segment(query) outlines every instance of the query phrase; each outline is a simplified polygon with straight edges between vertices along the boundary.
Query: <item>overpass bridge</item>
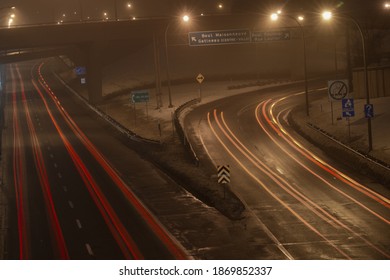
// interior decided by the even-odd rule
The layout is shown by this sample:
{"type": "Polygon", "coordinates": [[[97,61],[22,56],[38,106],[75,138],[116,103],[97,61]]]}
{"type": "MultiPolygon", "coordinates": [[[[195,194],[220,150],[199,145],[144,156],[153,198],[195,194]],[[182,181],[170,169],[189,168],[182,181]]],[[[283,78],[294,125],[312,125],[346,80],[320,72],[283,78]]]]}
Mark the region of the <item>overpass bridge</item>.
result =
{"type": "Polygon", "coordinates": [[[70,56],[74,62],[80,65],[85,65],[87,72],[87,84],[89,95],[89,101],[92,103],[98,103],[102,97],[102,67],[110,61],[115,55],[117,56],[126,51],[128,52],[152,41],[154,34],[162,34],[169,21],[166,19],[148,19],[146,20],[118,21],[114,22],[81,22],[65,24],[51,24],[5,28],[0,29],[0,64],[46,57],[62,55],[70,56]]]}

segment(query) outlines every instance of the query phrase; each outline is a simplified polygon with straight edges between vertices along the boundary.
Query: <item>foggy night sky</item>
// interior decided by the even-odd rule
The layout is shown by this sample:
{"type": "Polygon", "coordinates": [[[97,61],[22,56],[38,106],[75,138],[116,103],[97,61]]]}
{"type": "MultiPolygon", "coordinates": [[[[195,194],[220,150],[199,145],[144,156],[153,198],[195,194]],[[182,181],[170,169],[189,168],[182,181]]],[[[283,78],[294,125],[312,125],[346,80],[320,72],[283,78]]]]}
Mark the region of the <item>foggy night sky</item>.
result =
{"type": "Polygon", "coordinates": [[[108,14],[109,19],[114,19],[115,13],[115,2],[117,6],[117,14],[119,19],[130,19],[133,17],[157,17],[176,16],[187,10],[197,13],[201,12],[210,14],[215,13],[253,12],[257,11],[268,12],[272,9],[284,8],[286,10],[317,10],[328,7],[350,12],[359,12],[364,15],[368,8],[380,10],[385,0],[346,0],[342,1],[338,0],[0,0],[0,21],[4,22],[10,12],[1,7],[14,6],[17,8],[14,12],[16,16],[15,21],[16,25],[40,23],[54,23],[60,20],[69,21],[79,21],[81,18],[80,11],[82,11],[82,16],[83,20],[102,20],[104,11],[108,14]],[[223,11],[217,8],[220,3],[224,5],[223,11]],[[131,8],[126,7],[128,3],[131,3],[131,8]]]}

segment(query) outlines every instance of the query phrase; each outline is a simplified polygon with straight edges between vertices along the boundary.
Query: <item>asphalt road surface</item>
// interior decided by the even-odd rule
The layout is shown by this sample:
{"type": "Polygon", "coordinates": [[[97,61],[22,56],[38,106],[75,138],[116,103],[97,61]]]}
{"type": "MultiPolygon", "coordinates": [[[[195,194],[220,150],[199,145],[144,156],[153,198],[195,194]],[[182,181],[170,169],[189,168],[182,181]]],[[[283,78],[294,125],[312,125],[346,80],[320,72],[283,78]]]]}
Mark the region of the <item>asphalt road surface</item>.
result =
{"type": "MultiPolygon", "coordinates": [[[[183,259],[187,256],[176,243],[147,210],[96,147],[85,135],[83,127],[97,134],[102,133],[94,120],[78,106],[68,106],[66,111],[60,102],[69,100],[66,92],[55,80],[49,72],[43,74],[42,64],[25,63],[10,65],[7,70],[8,79],[5,112],[7,131],[4,142],[5,160],[5,182],[9,187],[11,200],[10,229],[7,251],[10,259],[183,259]]],[[[116,145],[114,140],[104,136],[107,147],[116,145]]]]}
{"type": "MultiPolygon", "coordinates": [[[[260,225],[259,232],[265,233],[263,258],[308,259],[390,259],[390,192],[382,186],[332,161],[293,131],[288,122],[289,111],[304,99],[300,84],[261,90],[243,95],[231,97],[198,107],[187,115],[185,122],[192,146],[201,160],[201,164],[208,165],[210,170],[216,170],[217,165],[229,165],[231,172],[231,188],[246,204],[250,212],[260,225]]],[[[319,88],[311,93],[311,98],[324,88],[319,88]]]]}

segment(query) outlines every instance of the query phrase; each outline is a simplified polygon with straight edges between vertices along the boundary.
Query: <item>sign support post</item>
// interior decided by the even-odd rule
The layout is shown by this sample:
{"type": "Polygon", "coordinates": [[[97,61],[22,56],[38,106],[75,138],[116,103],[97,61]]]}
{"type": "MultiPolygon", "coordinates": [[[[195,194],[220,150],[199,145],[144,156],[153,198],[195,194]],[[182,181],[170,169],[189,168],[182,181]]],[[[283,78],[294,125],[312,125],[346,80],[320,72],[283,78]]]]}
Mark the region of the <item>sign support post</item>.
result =
{"type": "Polygon", "coordinates": [[[199,86],[199,102],[203,101],[202,100],[202,89],[201,85],[204,80],[204,77],[200,72],[196,78],[197,82],[198,80],[199,86]]]}
{"type": "Polygon", "coordinates": [[[136,122],[137,118],[136,113],[136,103],[145,103],[146,109],[146,114],[148,119],[148,107],[149,95],[149,91],[147,90],[133,90],[135,91],[131,91],[131,102],[133,103],[134,115],[134,123],[136,127],[136,122]]]}

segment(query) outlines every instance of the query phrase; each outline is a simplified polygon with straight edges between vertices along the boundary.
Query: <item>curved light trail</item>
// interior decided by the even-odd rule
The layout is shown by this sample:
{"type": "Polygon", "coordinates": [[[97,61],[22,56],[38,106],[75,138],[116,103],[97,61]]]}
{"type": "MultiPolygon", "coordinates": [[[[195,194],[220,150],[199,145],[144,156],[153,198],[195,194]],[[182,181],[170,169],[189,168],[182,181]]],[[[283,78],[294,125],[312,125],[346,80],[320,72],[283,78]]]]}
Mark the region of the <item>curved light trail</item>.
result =
{"type": "MultiPolygon", "coordinates": [[[[313,236],[313,232],[317,237],[306,250],[319,250],[334,258],[354,259],[369,256],[390,259],[386,246],[375,241],[371,237],[386,240],[376,236],[366,235],[360,225],[370,228],[364,224],[365,218],[374,223],[376,227],[373,233],[385,228],[390,224],[388,217],[389,199],[358,182],[317,156],[295,138],[285,125],[293,103],[281,103],[302,93],[290,94],[283,97],[272,99],[266,98],[261,102],[252,103],[256,98],[255,93],[245,102],[225,102],[207,113],[207,125],[213,136],[205,138],[206,134],[201,135],[203,145],[213,145],[212,149],[205,147],[207,155],[213,160],[220,157],[223,149],[235,161],[234,165],[245,173],[256,183],[252,184],[245,179],[248,194],[241,192],[239,186],[235,186],[239,196],[247,197],[251,201],[249,207],[260,208],[256,205],[254,195],[257,194],[263,197],[262,192],[255,191],[255,189],[265,190],[267,194],[286,210],[277,209],[278,213],[290,213],[299,223],[307,228],[297,235],[303,244],[305,239],[302,235],[313,236]],[[340,208],[335,212],[331,206],[340,199],[340,208]],[[325,248],[325,244],[332,249],[334,253],[325,248]],[[359,209],[359,214],[351,209],[359,209]],[[279,163],[285,168],[278,168],[279,163]],[[259,128],[251,127],[252,123],[259,128]],[[229,120],[234,124],[229,126],[229,120]],[[351,216],[353,222],[348,221],[351,216]]],[[[288,229],[272,225],[272,212],[266,212],[266,227],[275,238],[271,238],[282,252],[291,259],[303,257],[288,249],[293,243],[279,241],[280,236],[287,233],[288,229]]],[[[262,207],[268,211],[277,206],[265,199],[266,204],[262,207]]],[[[256,216],[262,221],[262,210],[256,210],[256,216]]],[[[199,122],[193,116],[194,124],[199,122]]],[[[289,221],[292,225],[298,222],[289,221]]]]}

